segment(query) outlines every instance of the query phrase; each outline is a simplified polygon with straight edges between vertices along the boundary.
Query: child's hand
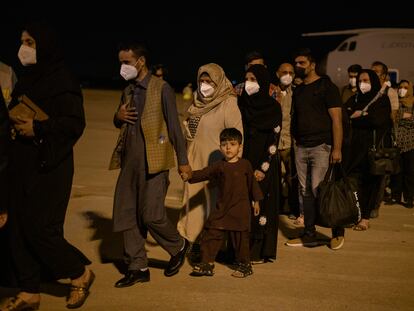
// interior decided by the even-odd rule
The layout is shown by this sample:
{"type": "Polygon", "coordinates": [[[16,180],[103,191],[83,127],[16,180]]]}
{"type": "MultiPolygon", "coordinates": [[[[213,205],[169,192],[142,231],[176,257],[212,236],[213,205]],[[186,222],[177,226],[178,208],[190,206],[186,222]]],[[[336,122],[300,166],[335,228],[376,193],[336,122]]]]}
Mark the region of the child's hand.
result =
{"type": "Polygon", "coordinates": [[[254,216],[258,216],[260,213],[260,208],[259,201],[258,203],[257,201],[253,203],[254,216]]]}
{"type": "Polygon", "coordinates": [[[254,173],[255,178],[258,182],[263,180],[265,178],[265,174],[261,171],[259,170],[255,170],[254,173]]]}
{"type": "Polygon", "coordinates": [[[189,175],[188,174],[183,172],[183,173],[180,174],[181,177],[184,182],[188,181],[189,177],[189,175]]]}
{"type": "Polygon", "coordinates": [[[178,172],[184,181],[188,181],[192,176],[192,170],[191,166],[187,164],[188,165],[179,165],[178,168],[178,172]]]}

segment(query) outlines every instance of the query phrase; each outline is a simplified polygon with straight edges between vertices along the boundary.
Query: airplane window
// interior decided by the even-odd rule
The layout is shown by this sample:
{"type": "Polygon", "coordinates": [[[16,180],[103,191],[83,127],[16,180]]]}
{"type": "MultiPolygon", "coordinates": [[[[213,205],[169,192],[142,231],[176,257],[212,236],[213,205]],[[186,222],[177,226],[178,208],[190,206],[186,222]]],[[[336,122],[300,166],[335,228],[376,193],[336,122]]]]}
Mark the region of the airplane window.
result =
{"type": "Polygon", "coordinates": [[[399,70],[397,69],[389,69],[388,73],[390,82],[393,84],[391,85],[396,85],[399,80],[399,70]]]}
{"type": "Polygon", "coordinates": [[[352,41],[351,43],[350,41],[349,51],[351,51],[355,50],[356,46],[356,41],[352,41]]]}
{"type": "Polygon", "coordinates": [[[348,46],[348,42],[346,42],[342,44],[338,49],[338,51],[346,51],[348,46]]]}

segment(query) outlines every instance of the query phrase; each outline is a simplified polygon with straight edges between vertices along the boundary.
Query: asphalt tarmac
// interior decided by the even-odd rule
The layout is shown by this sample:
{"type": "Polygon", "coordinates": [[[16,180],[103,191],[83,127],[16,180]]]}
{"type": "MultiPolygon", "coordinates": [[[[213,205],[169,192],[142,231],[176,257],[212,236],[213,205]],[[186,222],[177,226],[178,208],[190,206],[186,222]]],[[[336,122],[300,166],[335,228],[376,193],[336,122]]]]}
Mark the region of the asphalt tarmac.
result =
{"type": "MultiPolygon", "coordinates": [[[[318,228],[321,245],[313,248],[288,247],[283,244],[287,239],[300,233],[301,228],[297,227],[285,216],[281,216],[277,258],[274,262],[253,266],[254,274],[244,279],[238,279],[231,276],[231,268],[217,262],[214,277],[190,277],[191,267],[187,261],[178,274],[169,278],[163,276],[163,270],[170,256],[149,238],[146,246],[150,260],[151,282],[139,283],[127,288],[114,288],[114,283],[122,277],[120,273],[122,257],[122,236],[118,233],[113,233],[111,220],[114,189],[119,171],[108,171],[108,165],[119,131],[112,126],[112,118],[120,97],[121,91],[84,90],[85,108],[87,120],[87,126],[83,135],[75,147],[75,173],[72,193],[65,224],[65,237],[92,260],[91,269],[95,272],[96,278],[89,297],[81,310],[158,310],[207,310],[211,311],[278,310],[362,310],[366,311],[397,310],[414,310],[414,210],[399,205],[381,206],[379,217],[371,221],[369,230],[361,232],[346,228],[344,248],[333,252],[325,242],[329,241],[330,229],[318,228]]],[[[42,284],[42,298],[40,310],[64,310],[68,279],[59,282],[42,284]]],[[[166,202],[168,213],[173,222],[178,218],[183,186],[174,168],[170,175],[171,182],[166,202]]],[[[0,288],[0,297],[13,294],[14,290],[0,288]]],[[[179,100],[179,109],[181,113],[185,110],[179,100]]]]}

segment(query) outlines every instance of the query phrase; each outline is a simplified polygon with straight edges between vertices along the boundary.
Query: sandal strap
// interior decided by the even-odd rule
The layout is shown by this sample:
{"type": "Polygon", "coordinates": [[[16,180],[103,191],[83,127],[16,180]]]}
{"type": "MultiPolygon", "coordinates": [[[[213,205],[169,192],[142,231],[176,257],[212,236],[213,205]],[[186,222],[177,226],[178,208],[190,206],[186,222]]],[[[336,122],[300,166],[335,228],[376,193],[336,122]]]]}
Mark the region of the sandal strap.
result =
{"type": "Polygon", "coordinates": [[[208,263],[199,263],[194,266],[193,271],[198,272],[213,272],[214,266],[214,264],[212,265],[208,263]]]}
{"type": "Polygon", "coordinates": [[[252,268],[250,264],[245,264],[241,263],[238,268],[237,271],[240,271],[245,276],[251,275],[253,273],[252,268]]]}
{"type": "Polygon", "coordinates": [[[90,271],[90,276],[88,280],[85,284],[81,286],[77,286],[72,284],[70,287],[70,291],[75,291],[81,293],[88,293],[91,286],[95,278],[94,272],[90,271]]]}
{"type": "Polygon", "coordinates": [[[72,286],[74,285],[70,286],[70,291],[75,291],[80,293],[84,293],[88,292],[88,288],[87,287],[79,286],[72,286]]]}
{"type": "Polygon", "coordinates": [[[207,263],[200,263],[196,265],[195,264],[195,268],[199,270],[204,270],[202,271],[210,269],[210,265],[207,263]]]}

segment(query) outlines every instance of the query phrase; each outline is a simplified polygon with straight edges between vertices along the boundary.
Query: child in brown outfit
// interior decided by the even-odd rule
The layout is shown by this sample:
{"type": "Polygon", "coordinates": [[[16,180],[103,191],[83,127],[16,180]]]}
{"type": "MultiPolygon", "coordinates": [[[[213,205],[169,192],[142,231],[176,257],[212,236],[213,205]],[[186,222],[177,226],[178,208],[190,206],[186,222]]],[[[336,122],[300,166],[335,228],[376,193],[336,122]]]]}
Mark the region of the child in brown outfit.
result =
{"type": "Polygon", "coordinates": [[[215,258],[222,244],[226,232],[229,232],[234,249],[236,258],[238,265],[232,276],[239,277],[245,277],[253,273],[250,262],[249,247],[249,238],[251,211],[252,206],[256,217],[259,213],[260,209],[258,201],[263,199],[263,194],[253,174],[252,166],[248,160],[239,158],[239,154],[242,147],[242,134],[236,128],[225,128],[220,135],[220,149],[224,157],[222,161],[216,162],[203,169],[194,171],[191,180],[184,174],[181,175],[182,179],[191,183],[201,182],[207,180],[216,180],[218,187],[218,194],[217,205],[211,212],[205,225],[201,240],[201,263],[196,265],[190,275],[195,276],[212,276],[214,267],[215,258]]]}

